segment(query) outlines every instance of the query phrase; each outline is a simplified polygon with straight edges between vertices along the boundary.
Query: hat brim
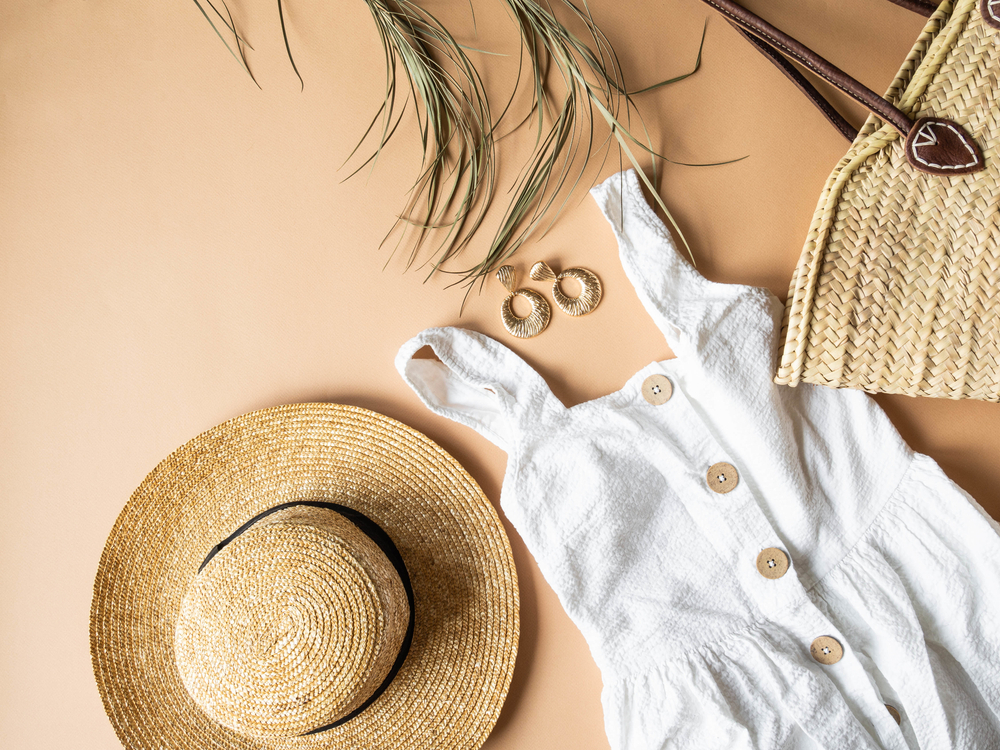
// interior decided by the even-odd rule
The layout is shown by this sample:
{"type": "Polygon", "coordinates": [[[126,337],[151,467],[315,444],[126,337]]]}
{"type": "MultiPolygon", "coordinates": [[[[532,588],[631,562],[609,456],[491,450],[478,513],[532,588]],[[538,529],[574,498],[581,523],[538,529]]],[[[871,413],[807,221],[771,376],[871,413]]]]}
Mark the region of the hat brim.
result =
{"type": "Polygon", "coordinates": [[[495,510],[459,463],[426,436],[386,416],[352,406],[316,403],[283,406],[253,412],[219,425],[182,446],[148,475],[123,509],[105,546],[96,578],[90,625],[92,659],[99,691],[119,738],[129,748],[217,748],[221,750],[336,748],[359,750],[479,748],[494,726],[511,681],[519,634],[517,579],[509,543],[495,510]],[[210,549],[248,519],[280,503],[320,499],[354,508],[381,525],[397,546],[410,576],[415,602],[414,638],[404,664],[387,689],[362,714],[335,728],[313,735],[263,742],[243,737],[211,720],[188,695],[174,662],[174,629],[183,595],[210,549]]]}

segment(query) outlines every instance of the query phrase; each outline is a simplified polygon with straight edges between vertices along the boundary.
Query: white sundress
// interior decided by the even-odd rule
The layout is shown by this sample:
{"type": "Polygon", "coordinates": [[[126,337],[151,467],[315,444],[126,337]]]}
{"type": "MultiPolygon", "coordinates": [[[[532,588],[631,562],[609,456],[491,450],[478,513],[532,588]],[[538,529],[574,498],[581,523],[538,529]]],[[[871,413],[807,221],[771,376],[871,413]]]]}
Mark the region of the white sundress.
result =
{"type": "Polygon", "coordinates": [[[510,454],[500,504],[587,641],[602,673],[606,731],[613,748],[893,750],[1000,749],[1000,535],[996,523],[928,457],[911,452],[876,403],[863,392],[774,385],[771,374],[783,305],[765,289],[709,282],[680,256],[664,226],[645,202],[634,171],[612,177],[591,191],[616,234],[625,271],[677,358],[649,364],[613,394],[566,409],[525,361],[490,337],[458,328],[428,329],[403,345],[395,362],[402,376],[431,410],[476,429],[510,454]],[[427,344],[440,360],[412,359],[427,344]]]}

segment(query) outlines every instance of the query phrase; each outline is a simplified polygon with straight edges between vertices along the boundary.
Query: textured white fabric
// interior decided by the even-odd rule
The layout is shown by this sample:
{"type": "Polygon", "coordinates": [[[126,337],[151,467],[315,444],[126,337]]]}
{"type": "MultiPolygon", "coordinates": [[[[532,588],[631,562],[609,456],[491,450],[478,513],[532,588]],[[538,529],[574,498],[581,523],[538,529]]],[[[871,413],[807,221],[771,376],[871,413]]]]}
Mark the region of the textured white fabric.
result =
{"type": "Polygon", "coordinates": [[[879,407],[865,393],[808,386],[779,387],[771,379],[782,307],[767,290],[708,282],[685,261],[642,196],[635,172],[614,176],[591,191],[618,237],[622,264],[677,358],[646,366],[616,393],[566,409],[537,374],[507,348],[482,334],[455,328],[429,329],[403,345],[395,364],[429,408],[479,431],[510,454],[500,503],[589,645],[603,675],[606,730],[613,748],[703,750],[752,748],[982,750],[1000,749],[1000,537],[997,525],[927,457],[911,452],[879,407]],[[755,558],[767,546],[785,550],[792,568],[777,581],[759,575],[755,558]],[[738,468],[739,484],[727,495],[709,491],[705,472],[721,460],[738,468]],[[641,384],[652,373],[666,374],[675,389],[669,402],[655,407],[641,397],[641,384]],[[813,639],[829,634],[843,644],[844,658],[832,667],[819,664],[809,654],[813,639]],[[442,361],[411,358],[428,344],[442,361]],[[885,704],[897,706],[903,722],[897,727],[885,704]]]}

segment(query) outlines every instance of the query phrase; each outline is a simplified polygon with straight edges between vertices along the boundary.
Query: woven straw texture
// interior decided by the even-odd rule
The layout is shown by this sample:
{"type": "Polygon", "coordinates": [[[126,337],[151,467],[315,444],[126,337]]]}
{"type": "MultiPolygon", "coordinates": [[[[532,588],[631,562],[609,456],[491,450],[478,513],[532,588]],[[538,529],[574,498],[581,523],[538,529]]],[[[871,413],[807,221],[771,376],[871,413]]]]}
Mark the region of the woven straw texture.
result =
{"type": "Polygon", "coordinates": [[[182,681],[199,706],[215,720],[242,735],[259,738],[298,736],[338,721],[363,704],[383,682],[400,651],[410,618],[406,591],[394,567],[378,546],[350,521],[331,509],[299,506],[283,510],[260,521],[226,547],[198,575],[183,600],[175,632],[175,654],[182,681]]]}
{"type": "Polygon", "coordinates": [[[974,174],[945,177],[916,172],[907,162],[899,133],[873,116],[868,119],[855,142],[827,180],[791,285],[783,326],[784,345],[775,382],[782,384],[805,382],[877,392],[1000,401],[1000,337],[997,314],[1000,291],[999,161],[1000,125],[997,78],[1000,68],[1000,32],[984,24],[977,0],[946,0],[931,18],[885,97],[913,118],[935,116],[950,118],[967,128],[982,150],[987,168],[974,174]]]}
{"type": "MultiPolygon", "coordinates": [[[[97,572],[91,615],[91,650],[98,688],[119,738],[127,748],[306,749],[479,748],[495,724],[511,680],[518,640],[518,591],[511,550],[498,516],[475,482],[453,458],[423,435],[387,417],[359,408],[330,404],[298,404],[254,412],[222,424],[179,448],[147,477],[129,500],[110,534],[97,572]],[[268,691],[240,676],[240,656],[212,643],[189,643],[184,623],[212,616],[212,597],[222,597],[260,626],[258,642],[279,647],[302,629],[331,653],[340,650],[337,663],[362,666],[335,677],[341,681],[308,712],[290,711],[288,726],[252,726],[256,702],[268,691]],[[255,516],[284,502],[319,501],[349,506],[375,521],[392,538],[406,566],[414,594],[415,634],[405,662],[384,693],[359,715],[332,729],[307,736],[276,737],[348,712],[386,669],[379,650],[396,655],[405,604],[379,554],[337,521],[298,506],[266,517],[230,543],[197,574],[210,549],[255,516]],[[323,569],[302,573],[295,605],[273,613],[274,595],[235,594],[225,578],[234,576],[244,586],[284,564],[281,557],[315,557],[318,544],[327,546],[323,569]],[[319,580],[332,573],[349,579],[336,587],[360,598],[346,609],[376,641],[366,643],[336,635],[345,622],[323,622],[328,601],[319,580]],[[197,671],[215,663],[217,684],[200,683],[197,671]],[[247,699],[223,705],[226,690],[245,690],[247,699]],[[257,577],[239,573],[247,565],[258,566],[257,577]]],[[[323,674],[300,674],[295,677],[322,693],[323,674]]],[[[326,661],[321,654],[307,654],[307,667],[326,661]]]]}

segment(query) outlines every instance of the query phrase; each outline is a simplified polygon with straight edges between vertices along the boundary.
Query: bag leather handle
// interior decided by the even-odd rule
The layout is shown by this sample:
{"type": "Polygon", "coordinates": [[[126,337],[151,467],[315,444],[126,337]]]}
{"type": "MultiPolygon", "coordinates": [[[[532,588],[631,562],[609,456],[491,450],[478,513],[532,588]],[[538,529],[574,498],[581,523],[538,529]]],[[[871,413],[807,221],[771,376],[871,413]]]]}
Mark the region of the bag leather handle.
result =
{"type": "Polygon", "coordinates": [[[890,2],[920,14],[926,17],[930,17],[938,8],[941,0],[890,0],[890,2]]]}
{"type": "Polygon", "coordinates": [[[798,88],[803,92],[829,121],[848,141],[853,142],[859,133],[846,119],[789,60],[769,44],[746,31],[731,21],[728,22],[737,31],[783,73],[798,88]]]}
{"type": "MultiPolygon", "coordinates": [[[[909,163],[917,170],[934,174],[953,175],[979,171],[984,165],[981,151],[969,134],[960,126],[949,120],[931,117],[920,118],[915,123],[909,116],[807,47],[732,0],[703,0],[730,21],[786,56],[792,58],[842,91],[881,119],[894,127],[905,139],[904,149],[909,163]]],[[[924,0],[891,0],[904,7],[927,6],[924,0]]],[[[1000,4],[1000,0],[981,0],[984,6],[991,2],[1000,4]]]]}
{"type": "Polygon", "coordinates": [[[702,0],[713,7],[735,24],[779,50],[783,54],[792,58],[842,91],[895,128],[905,137],[911,132],[914,123],[905,113],[795,39],[781,31],[760,17],[731,0],[702,0]]]}
{"type": "MultiPolygon", "coordinates": [[[[785,57],[769,44],[745,31],[740,27],[727,19],[731,26],[735,29],[783,73],[820,111],[837,130],[851,143],[856,139],[858,132],[824,95],[819,92],[805,76],[785,57]]],[[[889,0],[893,3],[925,17],[930,17],[935,11],[937,7],[935,0],[889,0]]]]}

